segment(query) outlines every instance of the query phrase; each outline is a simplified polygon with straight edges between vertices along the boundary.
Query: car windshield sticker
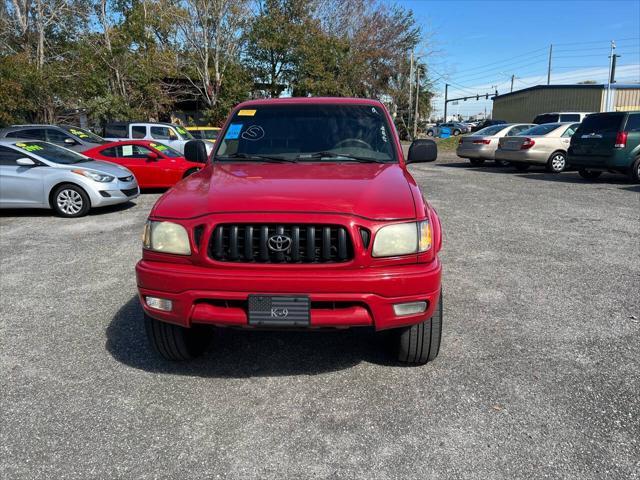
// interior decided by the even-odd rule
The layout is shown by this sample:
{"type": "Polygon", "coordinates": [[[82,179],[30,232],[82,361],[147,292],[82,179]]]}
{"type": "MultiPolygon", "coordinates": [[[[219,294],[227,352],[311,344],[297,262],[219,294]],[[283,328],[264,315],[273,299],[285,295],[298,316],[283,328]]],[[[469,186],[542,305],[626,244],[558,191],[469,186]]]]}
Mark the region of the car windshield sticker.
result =
{"type": "Polygon", "coordinates": [[[15,145],[20,148],[26,151],[30,152],[42,150],[44,149],[40,145],[34,144],[16,143],[15,145]]]}
{"type": "Polygon", "coordinates": [[[89,135],[84,132],[83,131],[71,128],[70,127],[69,132],[75,135],[80,138],[89,138],[89,135]]]}
{"type": "Polygon", "coordinates": [[[243,125],[244,124],[237,124],[233,123],[235,124],[230,124],[228,128],[225,136],[225,140],[234,140],[239,138],[241,129],[242,129],[243,125]]]}
{"type": "Polygon", "coordinates": [[[384,125],[380,127],[380,131],[383,142],[385,142],[386,143],[388,141],[387,138],[386,130],[384,126],[384,125]]]}
{"type": "Polygon", "coordinates": [[[133,146],[131,145],[123,145],[122,148],[122,155],[125,156],[132,156],[133,154],[133,146]]]}
{"type": "Polygon", "coordinates": [[[168,147],[162,144],[153,143],[153,142],[149,144],[157,150],[161,152],[168,149],[168,147]]]}
{"type": "Polygon", "coordinates": [[[238,116],[254,116],[256,112],[256,110],[254,109],[243,109],[238,111],[238,116]]]}
{"type": "Polygon", "coordinates": [[[252,141],[256,141],[261,139],[266,135],[262,127],[257,125],[251,125],[246,131],[242,133],[241,137],[246,140],[252,141]]]}

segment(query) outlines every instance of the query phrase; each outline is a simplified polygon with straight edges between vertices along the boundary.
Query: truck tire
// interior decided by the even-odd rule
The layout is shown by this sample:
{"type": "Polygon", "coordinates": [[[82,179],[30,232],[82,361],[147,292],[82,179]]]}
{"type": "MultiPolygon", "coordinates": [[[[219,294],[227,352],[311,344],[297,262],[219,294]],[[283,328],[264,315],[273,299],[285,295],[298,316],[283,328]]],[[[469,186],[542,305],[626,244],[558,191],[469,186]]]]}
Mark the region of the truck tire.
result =
{"type": "Polygon", "coordinates": [[[86,215],[91,207],[91,203],[89,197],[82,187],[69,183],[58,186],[50,196],[52,209],[60,216],[67,218],[74,218],[86,215]]]}
{"type": "Polygon", "coordinates": [[[396,343],[398,349],[397,353],[399,361],[408,364],[422,365],[435,359],[438,355],[441,341],[443,314],[442,306],[443,302],[443,297],[441,291],[436,308],[431,318],[423,322],[401,329],[397,332],[396,343]]]}
{"type": "Polygon", "coordinates": [[[168,360],[173,361],[184,361],[193,359],[201,355],[209,344],[211,339],[211,332],[204,326],[196,326],[188,328],[156,320],[145,313],[144,318],[147,337],[151,346],[159,355],[168,360]]]}
{"type": "Polygon", "coordinates": [[[475,166],[479,166],[483,164],[484,164],[485,160],[484,159],[476,158],[471,158],[470,161],[471,164],[475,166]]]}
{"type": "Polygon", "coordinates": [[[637,157],[631,167],[630,176],[631,181],[634,183],[640,183],[640,157],[637,157]]]}
{"type": "Polygon", "coordinates": [[[589,180],[595,179],[601,176],[602,172],[597,170],[581,169],[578,172],[581,177],[585,179],[591,179],[589,180]]]}

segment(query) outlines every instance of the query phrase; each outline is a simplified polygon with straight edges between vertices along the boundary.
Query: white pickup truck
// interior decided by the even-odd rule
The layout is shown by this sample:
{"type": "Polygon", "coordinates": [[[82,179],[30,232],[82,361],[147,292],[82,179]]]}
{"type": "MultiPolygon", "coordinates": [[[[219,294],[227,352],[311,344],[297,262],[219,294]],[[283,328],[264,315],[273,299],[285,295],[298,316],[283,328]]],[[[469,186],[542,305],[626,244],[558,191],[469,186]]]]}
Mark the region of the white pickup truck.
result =
{"type": "MultiPolygon", "coordinates": [[[[103,137],[107,140],[112,141],[121,141],[126,139],[145,140],[152,140],[166,145],[184,154],[184,145],[195,138],[183,127],[178,125],[167,123],[141,122],[113,122],[105,125],[103,133],[103,137]]],[[[212,142],[205,142],[207,149],[207,153],[210,154],[214,145],[212,142]]]]}

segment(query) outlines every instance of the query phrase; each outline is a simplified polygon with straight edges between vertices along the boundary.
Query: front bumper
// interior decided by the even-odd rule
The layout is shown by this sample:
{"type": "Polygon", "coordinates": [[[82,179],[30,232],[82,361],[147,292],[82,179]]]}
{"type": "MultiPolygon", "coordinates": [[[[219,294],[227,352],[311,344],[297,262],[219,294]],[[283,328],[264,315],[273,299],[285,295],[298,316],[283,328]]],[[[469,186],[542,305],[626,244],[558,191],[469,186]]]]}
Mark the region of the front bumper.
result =
{"type": "Polygon", "coordinates": [[[146,313],[159,320],[187,327],[194,323],[249,328],[246,305],[248,294],[288,294],[309,295],[311,302],[310,328],[370,326],[380,330],[416,324],[430,318],[435,308],[440,294],[441,264],[437,258],[431,262],[395,266],[346,269],[285,269],[281,270],[252,268],[214,268],[141,260],[136,267],[137,282],[142,305],[146,313]],[[405,316],[395,316],[393,304],[426,300],[428,308],[423,313],[405,316]],[[171,313],[149,308],[144,299],[147,295],[171,300],[174,304],[171,313]]]}
{"type": "Polygon", "coordinates": [[[98,207],[124,203],[138,197],[140,193],[138,185],[135,179],[129,182],[116,181],[97,186],[97,182],[93,182],[93,188],[88,191],[91,201],[92,207],[98,207]]]}
{"type": "Polygon", "coordinates": [[[551,152],[541,151],[533,149],[527,150],[511,150],[497,149],[495,152],[495,159],[518,163],[541,164],[546,164],[549,158],[551,152]]]}

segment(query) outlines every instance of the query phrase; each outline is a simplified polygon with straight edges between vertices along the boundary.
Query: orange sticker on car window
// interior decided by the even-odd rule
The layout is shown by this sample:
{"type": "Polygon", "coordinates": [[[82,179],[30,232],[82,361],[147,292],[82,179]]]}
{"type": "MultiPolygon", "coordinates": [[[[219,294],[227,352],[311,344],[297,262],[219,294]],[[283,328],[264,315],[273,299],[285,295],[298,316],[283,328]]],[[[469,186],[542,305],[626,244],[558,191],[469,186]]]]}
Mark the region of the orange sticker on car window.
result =
{"type": "Polygon", "coordinates": [[[242,109],[238,111],[238,116],[254,116],[256,112],[256,110],[254,109],[242,109]]]}

